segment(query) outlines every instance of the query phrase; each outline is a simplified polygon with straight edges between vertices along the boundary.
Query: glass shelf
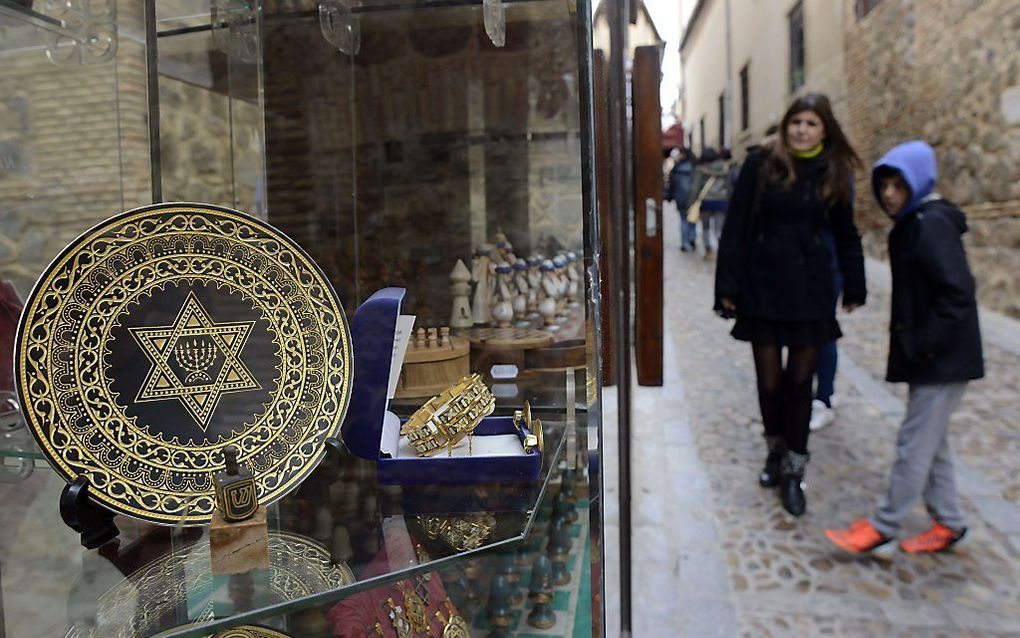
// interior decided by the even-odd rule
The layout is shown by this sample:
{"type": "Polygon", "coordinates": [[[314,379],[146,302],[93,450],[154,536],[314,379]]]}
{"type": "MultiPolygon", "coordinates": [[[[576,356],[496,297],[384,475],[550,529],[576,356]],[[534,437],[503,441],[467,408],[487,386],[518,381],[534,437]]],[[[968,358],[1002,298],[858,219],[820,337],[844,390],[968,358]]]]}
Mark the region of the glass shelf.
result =
{"type": "Polygon", "coordinates": [[[42,636],[207,636],[218,630],[340,600],[355,593],[444,567],[484,552],[514,547],[528,538],[547,487],[565,448],[564,423],[546,424],[546,455],[539,479],[534,482],[443,486],[389,486],[377,484],[373,463],[345,455],[338,466],[326,460],[299,489],[270,507],[270,568],[232,577],[214,576],[209,572],[208,528],[174,528],[148,525],[118,516],[121,538],[93,552],[79,548],[74,533],[58,520],[58,502],[63,483],[54,472],[36,471],[17,484],[0,484],[0,498],[11,505],[0,523],[0,559],[4,568],[0,577],[7,638],[42,636]],[[467,546],[453,547],[426,534],[424,517],[481,519],[488,534],[467,546]],[[67,600],[67,616],[54,610],[67,600]],[[238,589],[249,591],[247,596],[236,596],[238,589]]]}

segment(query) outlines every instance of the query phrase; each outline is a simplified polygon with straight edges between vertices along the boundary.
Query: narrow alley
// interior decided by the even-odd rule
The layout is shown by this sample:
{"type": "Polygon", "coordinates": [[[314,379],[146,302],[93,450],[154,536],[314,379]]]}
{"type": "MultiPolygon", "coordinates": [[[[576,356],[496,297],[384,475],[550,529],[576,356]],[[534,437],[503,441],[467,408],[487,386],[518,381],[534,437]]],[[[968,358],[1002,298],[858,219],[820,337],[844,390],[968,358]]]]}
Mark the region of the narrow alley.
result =
{"type": "MultiPolygon", "coordinates": [[[[679,250],[676,210],[667,205],[665,217],[665,386],[635,389],[632,428],[634,636],[916,636],[922,628],[928,636],[1016,636],[1016,620],[1020,612],[1020,477],[1013,470],[1020,446],[1015,426],[1020,408],[1015,390],[1020,372],[1020,326],[1000,315],[982,314],[988,377],[971,385],[951,428],[960,490],[970,519],[970,540],[955,553],[922,557],[899,554],[889,563],[841,555],[824,539],[823,530],[869,514],[887,482],[906,388],[883,382],[889,290],[887,269],[881,262],[868,263],[869,301],[863,309],[839,317],[845,336],[840,342],[837,422],[811,436],[811,461],[807,474],[808,513],[796,521],[783,512],[774,491],[759,487],[756,478],[765,454],[750,349],[727,334],[732,325],[711,311],[714,263],[679,250]]],[[[607,512],[607,605],[613,610],[616,576],[617,512],[607,512]]],[[[929,524],[920,504],[905,527],[906,534],[922,530],[929,524]]],[[[606,424],[614,424],[615,388],[605,389],[606,424]]],[[[607,467],[607,502],[614,503],[616,467],[607,467]]],[[[617,433],[606,427],[606,459],[613,459],[617,433]]]]}

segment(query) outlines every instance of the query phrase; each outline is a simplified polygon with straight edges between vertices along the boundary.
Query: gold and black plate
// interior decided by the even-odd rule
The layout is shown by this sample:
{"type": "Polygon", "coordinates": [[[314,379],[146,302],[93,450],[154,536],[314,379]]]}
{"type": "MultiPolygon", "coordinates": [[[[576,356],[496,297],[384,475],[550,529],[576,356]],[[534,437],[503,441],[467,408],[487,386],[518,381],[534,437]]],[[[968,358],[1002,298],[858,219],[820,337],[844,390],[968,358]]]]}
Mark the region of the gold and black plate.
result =
{"type": "MultiPolygon", "coordinates": [[[[79,622],[65,634],[65,638],[125,638],[158,634],[167,630],[168,619],[181,619],[182,610],[187,610],[183,625],[199,625],[214,621],[219,592],[210,568],[210,551],[207,539],[155,559],[115,585],[97,599],[95,618],[88,625],[79,622]]],[[[269,565],[264,583],[245,574],[225,577],[230,581],[219,588],[239,600],[227,604],[232,613],[244,613],[260,600],[266,606],[292,601],[349,585],[357,581],[347,563],[331,561],[328,551],[316,541],[296,534],[271,532],[268,539],[269,565]]],[[[217,633],[214,638],[287,638],[284,634],[253,626],[243,626],[217,633]],[[239,633],[242,629],[252,633],[239,633]]]]}
{"type": "Polygon", "coordinates": [[[245,625],[229,629],[216,634],[213,638],[291,638],[291,636],[274,629],[270,628],[253,625],[245,625]]]}
{"type": "Polygon", "coordinates": [[[205,524],[214,509],[213,474],[224,467],[223,448],[234,444],[255,479],[260,504],[271,503],[298,485],[323,457],[325,438],[337,435],[348,404],[353,376],[351,339],[343,309],[329,282],[308,255],[280,231],[242,213],[205,204],[167,203],[131,210],[95,226],[70,244],[43,273],[24,308],[17,339],[17,387],[31,431],[53,467],[69,482],[82,475],[89,480],[91,497],[114,511],[157,523],[205,524]]]}

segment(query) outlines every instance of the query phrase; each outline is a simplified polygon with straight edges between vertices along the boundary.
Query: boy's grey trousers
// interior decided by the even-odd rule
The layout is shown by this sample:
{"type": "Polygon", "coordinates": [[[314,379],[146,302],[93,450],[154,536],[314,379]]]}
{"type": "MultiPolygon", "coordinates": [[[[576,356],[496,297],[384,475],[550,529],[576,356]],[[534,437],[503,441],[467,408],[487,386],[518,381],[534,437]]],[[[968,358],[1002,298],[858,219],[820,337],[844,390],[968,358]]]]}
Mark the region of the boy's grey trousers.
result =
{"type": "Polygon", "coordinates": [[[906,415],[900,427],[897,442],[897,457],[892,470],[888,492],[878,506],[871,521],[875,528],[885,536],[896,536],[902,521],[918,498],[922,496],[929,514],[940,523],[954,530],[965,528],[965,520],[958,501],[952,459],[948,441],[948,427],[951,414],[960,403],[967,383],[911,385],[906,415]]]}

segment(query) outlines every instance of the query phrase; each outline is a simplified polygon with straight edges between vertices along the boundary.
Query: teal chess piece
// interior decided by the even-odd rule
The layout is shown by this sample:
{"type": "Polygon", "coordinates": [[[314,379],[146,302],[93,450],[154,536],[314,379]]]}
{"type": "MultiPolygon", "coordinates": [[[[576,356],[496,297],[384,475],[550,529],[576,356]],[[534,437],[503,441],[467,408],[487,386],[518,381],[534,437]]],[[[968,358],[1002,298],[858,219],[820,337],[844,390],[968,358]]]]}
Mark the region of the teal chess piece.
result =
{"type": "Polygon", "coordinates": [[[550,605],[554,594],[551,581],[552,563],[546,555],[538,555],[532,567],[530,586],[528,597],[533,603],[533,607],[527,619],[528,624],[539,629],[549,629],[556,625],[556,616],[550,605]]]}
{"type": "Polygon", "coordinates": [[[498,574],[491,580],[488,604],[486,610],[486,617],[491,630],[486,638],[512,638],[512,633],[510,628],[513,623],[513,610],[511,602],[512,587],[503,575],[498,574]]]}

